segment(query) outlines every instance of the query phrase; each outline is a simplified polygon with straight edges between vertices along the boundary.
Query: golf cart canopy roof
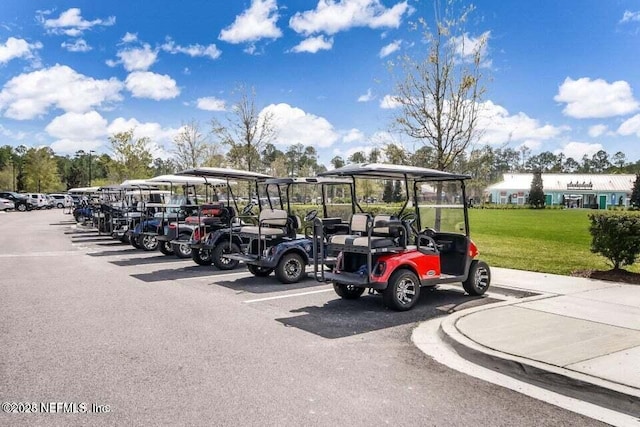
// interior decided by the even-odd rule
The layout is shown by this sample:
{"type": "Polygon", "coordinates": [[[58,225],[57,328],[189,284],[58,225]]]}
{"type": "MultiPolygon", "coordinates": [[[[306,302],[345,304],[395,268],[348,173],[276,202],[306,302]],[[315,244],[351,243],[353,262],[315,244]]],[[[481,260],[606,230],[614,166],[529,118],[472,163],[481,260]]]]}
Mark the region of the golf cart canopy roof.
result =
{"type": "Polygon", "coordinates": [[[266,185],[273,184],[321,184],[332,185],[345,184],[349,185],[353,182],[349,179],[342,179],[326,177],[321,177],[308,177],[286,178],[271,178],[264,181],[266,185]]]}
{"type": "Polygon", "coordinates": [[[319,173],[319,176],[361,177],[379,178],[386,179],[411,179],[417,181],[435,181],[458,180],[470,179],[470,176],[461,174],[454,174],[433,169],[412,166],[376,163],[369,163],[365,164],[350,164],[343,167],[328,171],[319,173]]]}
{"type": "Polygon", "coordinates": [[[158,185],[183,184],[206,184],[214,186],[225,186],[226,182],[222,180],[218,179],[207,179],[201,176],[185,175],[160,175],[146,180],[146,182],[158,185]]]}
{"type": "Polygon", "coordinates": [[[84,187],[72,188],[68,190],[67,189],[67,193],[93,193],[97,192],[100,187],[94,186],[96,187],[84,187]]]}
{"type": "Polygon", "coordinates": [[[227,179],[231,178],[235,179],[255,181],[267,179],[272,177],[268,175],[260,173],[248,171],[225,168],[202,167],[184,170],[179,172],[176,175],[186,175],[203,177],[222,178],[227,179]]]}
{"type": "Polygon", "coordinates": [[[131,190],[148,190],[157,189],[157,186],[147,183],[146,180],[125,180],[122,184],[118,185],[112,185],[108,186],[100,187],[100,191],[108,191],[131,190]]]}

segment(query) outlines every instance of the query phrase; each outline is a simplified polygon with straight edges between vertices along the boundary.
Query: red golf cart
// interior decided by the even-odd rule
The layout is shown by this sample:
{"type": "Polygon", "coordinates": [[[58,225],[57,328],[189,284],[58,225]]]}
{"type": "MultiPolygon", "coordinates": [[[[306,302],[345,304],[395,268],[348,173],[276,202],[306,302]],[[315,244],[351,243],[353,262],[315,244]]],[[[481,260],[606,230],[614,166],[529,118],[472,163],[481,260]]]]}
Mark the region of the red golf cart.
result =
{"type": "MultiPolygon", "coordinates": [[[[320,176],[351,177],[356,189],[376,188],[374,182],[367,183],[362,180],[374,180],[387,186],[391,180],[398,187],[397,180],[404,189],[404,202],[395,212],[382,214],[356,213],[351,216],[348,234],[327,237],[322,234],[322,219],[317,217],[314,229],[315,248],[319,248],[314,255],[314,272],[317,280],[332,283],[337,294],[344,299],[357,299],[368,289],[382,294],[384,304],[389,308],[400,311],[410,310],[418,301],[421,287],[431,287],[439,284],[461,282],[465,291],[475,296],[484,294],[490,285],[490,267],[477,258],[479,251],[469,236],[469,227],[465,188],[467,176],[424,168],[389,164],[354,164],[319,174],[320,176]],[[339,253],[332,271],[326,271],[322,266],[333,263],[327,254],[339,253]]],[[[370,200],[369,194],[355,195],[355,201],[362,212],[369,211],[358,202],[370,200]]]]}

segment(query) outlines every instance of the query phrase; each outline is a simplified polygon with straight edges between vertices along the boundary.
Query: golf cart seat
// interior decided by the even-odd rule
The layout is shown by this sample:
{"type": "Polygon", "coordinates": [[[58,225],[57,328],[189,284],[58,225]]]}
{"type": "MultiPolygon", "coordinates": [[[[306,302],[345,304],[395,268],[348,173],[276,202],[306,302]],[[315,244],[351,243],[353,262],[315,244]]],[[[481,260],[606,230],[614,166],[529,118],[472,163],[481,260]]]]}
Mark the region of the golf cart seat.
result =
{"type": "MultiPolygon", "coordinates": [[[[384,248],[400,246],[405,246],[396,239],[402,235],[402,223],[396,218],[389,215],[376,215],[373,220],[373,227],[370,239],[371,248],[384,248]]],[[[369,247],[369,236],[363,236],[346,243],[349,245],[354,246],[369,247]]]]}
{"type": "Polygon", "coordinates": [[[270,238],[284,236],[288,234],[287,225],[290,221],[286,211],[277,209],[264,209],[260,211],[259,220],[259,226],[242,226],[239,233],[254,235],[259,235],[270,238]]]}
{"type": "Polygon", "coordinates": [[[352,214],[349,225],[349,234],[339,234],[331,236],[329,243],[335,245],[343,245],[347,244],[347,241],[352,241],[358,238],[367,233],[368,228],[371,218],[369,214],[361,214],[352,214]]]}

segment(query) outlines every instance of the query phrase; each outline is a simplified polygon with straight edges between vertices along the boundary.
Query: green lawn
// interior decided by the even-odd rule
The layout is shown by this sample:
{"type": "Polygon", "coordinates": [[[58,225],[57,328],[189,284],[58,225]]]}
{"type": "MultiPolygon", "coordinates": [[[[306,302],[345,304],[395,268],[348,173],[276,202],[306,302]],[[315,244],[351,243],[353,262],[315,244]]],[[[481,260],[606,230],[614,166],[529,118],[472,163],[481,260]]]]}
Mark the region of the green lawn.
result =
{"type": "MultiPolygon", "coordinates": [[[[588,269],[606,270],[612,268],[604,257],[591,253],[590,248],[591,237],[588,230],[589,224],[588,214],[594,211],[573,209],[560,210],[548,209],[543,210],[523,209],[502,210],[488,209],[470,209],[469,214],[472,240],[479,246],[480,257],[488,262],[490,266],[502,267],[567,275],[575,270],[588,269]]],[[[636,264],[625,269],[640,273],[640,265],[636,264]]]]}

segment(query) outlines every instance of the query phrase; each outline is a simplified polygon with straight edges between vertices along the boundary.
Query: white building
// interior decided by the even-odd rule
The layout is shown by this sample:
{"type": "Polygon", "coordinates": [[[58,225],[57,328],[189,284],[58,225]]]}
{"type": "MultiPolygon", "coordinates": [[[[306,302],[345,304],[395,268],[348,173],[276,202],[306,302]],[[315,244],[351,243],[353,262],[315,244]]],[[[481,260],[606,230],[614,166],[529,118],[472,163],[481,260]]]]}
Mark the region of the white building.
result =
{"type": "MultiPolygon", "coordinates": [[[[628,206],[636,175],[630,174],[543,174],[542,179],[546,205],[564,205],[568,207],[605,209],[609,206],[628,206]]],[[[526,204],[533,179],[533,173],[509,173],[503,175],[503,181],[489,186],[485,191],[487,202],[499,204],[526,204]]]]}

